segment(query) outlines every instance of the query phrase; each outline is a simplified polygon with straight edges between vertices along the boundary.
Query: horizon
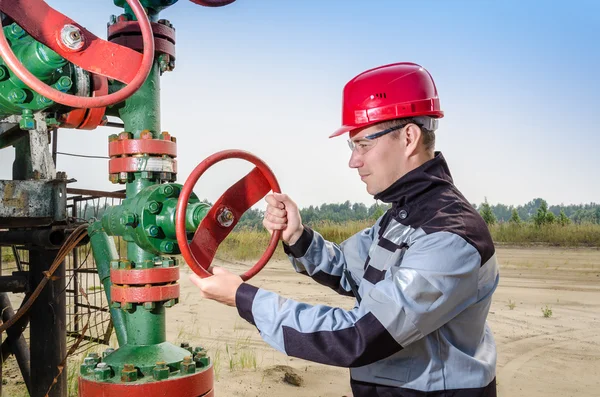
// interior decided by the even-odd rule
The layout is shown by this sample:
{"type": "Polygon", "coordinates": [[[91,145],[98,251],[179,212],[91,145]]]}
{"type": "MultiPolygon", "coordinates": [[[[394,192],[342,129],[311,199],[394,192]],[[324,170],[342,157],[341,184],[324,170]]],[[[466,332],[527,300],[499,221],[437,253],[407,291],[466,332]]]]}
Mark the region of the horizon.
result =
{"type": "MultiPolygon", "coordinates": [[[[600,200],[600,184],[593,183],[600,161],[594,150],[600,146],[600,137],[581,115],[594,114],[598,106],[600,54],[594,32],[600,21],[600,3],[584,0],[566,4],[537,1],[473,2],[468,1],[403,3],[391,0],[379,0],[368,3],[333,0],[325,4],[312,0],[300,2],[242,1],[211,10],[182,0],[160,14],[160,18],[169,19],[177,31],[177,58],[175,70],[161,76],[162,129],[178,139],[178,183],[183,184],[195,165],[218,150],[233,148],[248,150],[264,160],[273,170],[283,189],[301,208],[328,203],[375,203],[356,173],[347,166],[349,154],[344,138],[327,139],[340,124],[342,88],[347,81],[366,69],[393,62],[410,61],[422,65],[434,76],[445,117],[440,120],[436,148],[446,156],[455,184],[470,202],[518,206],[540,197],[552,205],[583,205],[600,200]]],[[[107,160],[57,156],[57,169],[78,180],[68,187],[112,191],[125,187],[108,182],[107,160]]],[[[118,133],[118,129],[103,127],[93,131],[59,129],[58,152],[107,157],[109,134],[118,133]]],[[[67,0],[52,0],[48,3],[101,37],[106,37],[106,21],[121,10],[108,0],[86,2],[86,8],[74,8],[67,0]]],[[[227,188],[251,169],[240,161],[230,161],[212,168],[196,187],[196,195],[214,202],[227,188]]],[[[0,179],[11,179],[13,148],[0,150],[0,179]]],[[[265,207],[263,199],[255,207],[265,207]]]]}

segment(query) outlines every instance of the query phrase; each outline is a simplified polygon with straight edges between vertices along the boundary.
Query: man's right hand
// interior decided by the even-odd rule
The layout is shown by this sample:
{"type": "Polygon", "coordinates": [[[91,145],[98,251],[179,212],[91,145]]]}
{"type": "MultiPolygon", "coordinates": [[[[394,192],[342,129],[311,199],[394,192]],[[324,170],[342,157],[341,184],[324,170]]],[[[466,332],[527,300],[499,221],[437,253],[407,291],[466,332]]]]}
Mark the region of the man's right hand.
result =
{"type": "Polygon", "coordinates": [[[282,230],[282,234],[281,238],[283,242],[289,245],[295,244],[304,231],[299,210],[295,202],[290,199],[286,194],[276,193],[266,195],[265,199],[268,204],[265,213],[263,221],[263,225],[271,234],[275,230],[282,230]]]}

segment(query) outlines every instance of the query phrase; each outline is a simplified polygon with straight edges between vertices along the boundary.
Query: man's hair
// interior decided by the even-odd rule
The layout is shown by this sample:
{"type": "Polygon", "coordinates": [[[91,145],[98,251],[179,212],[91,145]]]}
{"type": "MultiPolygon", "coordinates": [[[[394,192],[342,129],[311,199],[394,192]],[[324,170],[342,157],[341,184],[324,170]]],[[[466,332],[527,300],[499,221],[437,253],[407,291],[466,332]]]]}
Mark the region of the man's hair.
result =
{"type": "MultiPolygon", "coordinates": [[[[377,125],[381,126],[382,130],[399,126],[403,127],[411,123],[417,125],[420,129],[422,133],[422,142],[426,150],[431,151],[435,150],[435,130],[431,130],[427,129],[423,126],[423,121],[418,118],[403,118],[401,119],[396,119],[383,122],[377,125]]],[[[392,138],[396,139],[400,139],[400,129],[399,129],[390,133],[392,138]]]]}

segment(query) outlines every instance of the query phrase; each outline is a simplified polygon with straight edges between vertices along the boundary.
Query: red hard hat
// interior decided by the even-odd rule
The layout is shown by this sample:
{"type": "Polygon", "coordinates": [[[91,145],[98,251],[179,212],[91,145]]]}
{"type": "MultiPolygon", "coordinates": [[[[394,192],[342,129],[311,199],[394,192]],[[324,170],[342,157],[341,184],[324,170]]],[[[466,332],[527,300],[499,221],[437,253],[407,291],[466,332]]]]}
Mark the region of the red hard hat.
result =
{"type": "Polygon", "coordinates": [[[423,116],[438,118],[443,117],[435,84],[429,72],[419,65],[412,63],[395,63],[368,70],[356,76],[345,85],[343,93],[342,126],[329,137],[334,137],[350,131],[384,121],[393,119],[423,116]]]}

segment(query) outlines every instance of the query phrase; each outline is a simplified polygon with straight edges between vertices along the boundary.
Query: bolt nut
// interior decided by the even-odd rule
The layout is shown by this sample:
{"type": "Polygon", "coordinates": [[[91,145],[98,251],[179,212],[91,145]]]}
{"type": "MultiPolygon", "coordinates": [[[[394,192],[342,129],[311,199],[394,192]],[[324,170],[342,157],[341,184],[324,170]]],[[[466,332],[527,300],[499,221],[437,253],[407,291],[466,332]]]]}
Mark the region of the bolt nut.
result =
{"type": "Polygon", "coordinates": [[[124,131],[118,135],[118,139],[120,140],[124,140],[131,139],[132,135],[130,132],[124,131]]]}
{"type": "Polygon", "coordinates": [[[195,373],[196,365],[191,356],[188,356],[184,357],[183,361],[180,366],[182,374],[191,374],[195,373]]]}
{"type": "Polygon", "coordinates": [[[175,249],[175,244],[171,241],[162,241],[160,245],[160,250],[165,253],[173,253],[175,249]]]}
{"type": "Polygon", "coordinates": [[[132,365],[134,364],[125,364],[122,371],[121,372],[121,381],[124,382],[129,382],[136,381],[138,376],[137,369],[132,365]]]}
{"type": "Polygon", "coordinates": [[[8,96],[9,101],[15,104],[22,104],[27,99],[27,95],[25,91],[24,90],[19,88],[14,88],[16,89],[11,90],[8,96]]]}
{"type": "Polygon", "coordinates": [[[109,142],[113,142],[118,140],[119,136],[116,134],[110,134],[108,138],[109,142]]]}
{"type": "Polygon", "coordinates": [[[201,356],[197,354],[194,357],[194,361],[197,368],[205,367],[209,365],[210,363],[210,358],[206,356],[201,356]]]}
{"type": "Polygon", "coordinates": [[[121,307],[121,303],[119,302],[112,302],[111,304],[111,308],[118,309],[121,307]]]}
{"type": "Polygon", "coordinates": [[[143,130],[140,134],[140,139],[153,139],[152,132],[149,130],[143,130]]]}
{"type": "Polygon", "coordinates": [[[158,226],[154,225],[151,225],[147,227],[146,231],[149,237],[155,237],[159,236],[161,230],[158,226]]]}
{"type": "Polygon", "coordinates": [[[83,363],[84,365],[89,366],[96,366],[97,362],[94,358],[90,357],[85,357],[83,363]]]}
{"type": "Polygon", "coordinates": [[[70,24],[66,24],[61,30],[60,37],[62,42],[67,48],[71,50],[78,51],[82,49],[85,43],[85,39],[84,36],[79,28],[75,26],[70,24]]]}
{"type": "Polygon", "coordinates": [[[10,36],[14,39],[19,39],[26,35],[26,32],[23,30],[21,26],[20,26],[15,23],[13,23],[8,31],[9,35],[10,36]]]}
{"type": "Polygon", "coordinates": [[[62,92],[66,92],[67,91],[72,87],[73,83],[70,77],[66,76],[61,76],[58,80],[53,86],[56,89],[62,92]]]}
{"type": "Polygon", "coordinates": [[[198,355],[201,357],[205,357],[207,354],[206,349],[205,349],[202,347],[196,347],[194,350],[194,354],[195,356],[198,355]]]}
{"type": "Polygon", "coordinates": [[[136,227],[138,223],[136,214],[135,214],[128,212],[124,212],[126,213],[123,213],[120,220],[121,224],[125,226],[136,227]]]}
{"type": "Polygon", "coordinates": [[[226,227],[228,227],[232,225],[235,219],[233,212],[228,208],[225,207],[220,213],[217,218],[217,220],[221,226],[226,227]]]}
{"type": "Polygon", "coordinates": [[[168,308],[173,307],[176,303],[175,299],[170,299],[166,301],[165,301],[163,305],[164,307],[168,308]]]}
{"type": "Polygon", "coordinates": [[[110,366],[109,366],[105,363],[99,363],[95,369],[94,370],[94,376],[95,380],[103,381],[106,380],[110,379],[112,376],[112,370],[110,366]]]}
{"type": "Polygon", "coordinates": [[[161,192],[164,196],[169,197],[173,196],[175,193],[175,189],[172,185],[166,184],[168,185],[165,185],[160,188],[160,194],[161,192]]]}
{"type": "Polygon", "coordinates": [[[155,367],[153,369],[153,378],[156,380],[164,380],[168,378],[169,374],[169,369],[166,364],[165,362],[157,362],[155,367]]]}
{"type": "Polygon", "coordinates": [[[122,302],[121,304],[121,308],[125,311],[129,311],[133,310],[133,304],[130,302],[122,302]]]}
{"type": "Polygon", "coordinates": [[[153,214],[157,214],[161,211],[162,207],[162,204],[156,201],[151,201],[147,203],[147,208],[149,212],[153,214]]]}
{"type": "MultiPolygon", "coordinates": [[[[107,348],[103,353],[102,355],[104,359],[106,357],[115,351],[115,349],[113,348],[107,348]]],[[[105,363],[99,363],[102,364],[107,364],[105,363]]]]}
{"type": "Polygon", "coordinates": [[[144,302],[143,306],[146,310],[150,311],[154,309],[155,309],[156,305],[155,302],[144,302]]]}

